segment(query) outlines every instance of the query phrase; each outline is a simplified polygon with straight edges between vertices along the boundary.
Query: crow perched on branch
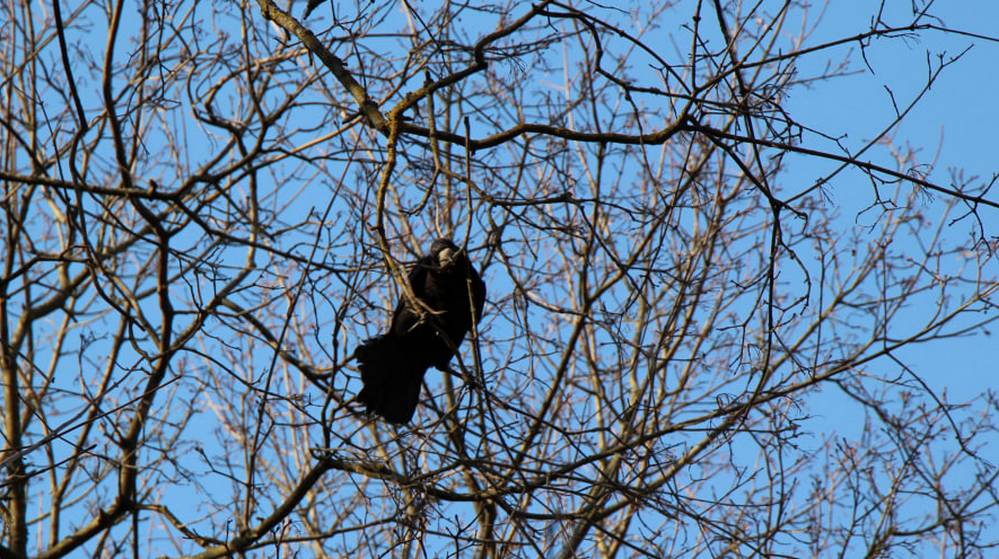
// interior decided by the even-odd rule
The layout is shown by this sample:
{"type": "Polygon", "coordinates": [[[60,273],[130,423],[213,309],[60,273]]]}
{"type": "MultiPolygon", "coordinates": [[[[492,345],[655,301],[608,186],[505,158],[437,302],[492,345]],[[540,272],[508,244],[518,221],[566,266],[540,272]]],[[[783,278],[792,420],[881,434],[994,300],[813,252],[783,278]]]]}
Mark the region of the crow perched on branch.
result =
{"type": "Polygon", "coordinates": [[[388,332],[363,342],[355,350],[354,355],[358,361],[363,387],[357,398],[367,409],[396,424],[407,424],[414,415],[425,372],[430,366],[448,372],[448,365],[472,325],[473,315],[477,324],[482,315],[486,291],[485,284],[471,264],[464,249],[445,239],[438,239],[433,242],[429,253],[420,259],[408,275],[408,282],[412,292],[422,305],[409,301],[404,293],[397,304],[388,332]]]}

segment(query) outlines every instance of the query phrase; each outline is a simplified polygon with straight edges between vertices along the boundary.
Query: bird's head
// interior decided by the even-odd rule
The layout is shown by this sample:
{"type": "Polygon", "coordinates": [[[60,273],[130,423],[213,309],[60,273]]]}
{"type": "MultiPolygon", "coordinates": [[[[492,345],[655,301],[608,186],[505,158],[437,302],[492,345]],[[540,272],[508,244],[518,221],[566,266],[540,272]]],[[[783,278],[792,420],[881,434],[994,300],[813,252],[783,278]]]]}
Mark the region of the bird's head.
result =
{"type": "Polygon", "coordinates": [[[431,254],[435,256],[438,266],[443,269],[451,267],[460,257],[462,250],[450,240],[441,238],[434,241],[431,247],[431,254]]]}

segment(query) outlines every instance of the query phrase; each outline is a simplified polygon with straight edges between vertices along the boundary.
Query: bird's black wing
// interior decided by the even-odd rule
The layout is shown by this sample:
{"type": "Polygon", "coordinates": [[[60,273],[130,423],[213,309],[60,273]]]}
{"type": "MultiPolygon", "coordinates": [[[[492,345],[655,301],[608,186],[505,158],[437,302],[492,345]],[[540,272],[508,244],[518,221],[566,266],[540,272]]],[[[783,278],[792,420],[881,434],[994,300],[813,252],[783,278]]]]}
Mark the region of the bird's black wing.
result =
{"type": "Polygon", "coordinates": [[[470,263],[464,250],[457,252],[453,264],[445,268],[431,268],[426,281],[424,300],[433,310],[438,311],[433,317],[434,339],[428,341],[428,352],[432,354],[431,364],[441,371],[449,371],[448,365],[466,336],[472,327],[473,315],[476,323],[481,319],[485,298],[485,285],[470,263]]]}
{"type": "Polygon", "coordinates": [[[477,325],[480,321],[483,314],[485,301],[487,293],[486,285],[469,261],[469,263],[467,267],[472,289],[472,301],[474,305],[475,313],[475,321],[477,325]]]}
{"type": "MultiPolygon", "coordinates": [[[[404,290],[400,295],[393,316],[390,331],[398,335],[408,335],[412,334],[420,319],[422,312],[415,302],[409,301],[404,290]]],[[[407,274],[407,280],[411,291],[416,298],[426,302],[429,272],[432,261],[432,256],[423,256],[407,274]]]]}

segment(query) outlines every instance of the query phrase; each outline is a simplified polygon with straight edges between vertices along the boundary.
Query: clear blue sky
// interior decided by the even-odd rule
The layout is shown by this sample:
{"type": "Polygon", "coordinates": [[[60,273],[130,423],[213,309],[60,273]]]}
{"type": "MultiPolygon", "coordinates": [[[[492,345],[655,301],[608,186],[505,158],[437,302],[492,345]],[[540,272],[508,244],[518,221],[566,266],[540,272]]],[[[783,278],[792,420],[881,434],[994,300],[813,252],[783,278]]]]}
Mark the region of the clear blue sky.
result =
{"type": "MultiPolygon", "coordinates": [[[[961,60],[947,68],[916,109],[894,133],[896,144],[908,144],[920,150],[920,159],[937,159],[929,178],[941,184],[950,184],[950,169],[963,169],[966,179],[976,175],[980,183],[999,170],[995,130],[999,124],[999,43],[924,30],[917,39],[875,40],[866,51],[873,73],[851,56],[857,74],[824,82],[809,90],[798,90],[785,106],[801,122],[830,134],[845,134],[844,144],[853,149],[864,144],[885,126],[893,112],[889,88],[899,106],[906,105],[923,86],[927,76],[927,52],[933,65],[938,63],[937,55],[955,56],[974,44],[961,60]]],[[[994,337],[980,335],[906,349],[900,355],[938,395],[946,391],[952,400],[963,401],[979,395],[984,387],[999,388],[999,346],[994,337]]],[[[808,43],[815,44],[865,31],[880,2],[861,0],[835,0],[827,7],[822,22],[808,43]]],[[[933,10],[947,27],[984,34],[999,34],[999,0],[936,1],[933,10]]],[[[869,184],[854,174],[845,173],[826,188],[832,202],[841,208],[842,227],[854,227],[865,219],[857,213],[872,202],[869,184]]],[[[808,403],[817,420],[807,425],[812,430],[835,427],[848,435],[852,424],[840,415],[845,408],[842,396],[828,390],[808,403]]],[[[808,185],[833,166],[820,167],[813,160],[807,165],[795,165],[781,183],[808,185]]],[[[819,73],[825,62],[860,46],[854,42],[806,59],[798,71],[803,75],[819,73]]],[[[884,19],[900,25],[910,14],[911,0],[892,0],[884,19]]],[[[999,235],[999,211],[982,210],[987,234],[999,235]]],[[[964,240],[975,224],[966,220],[946,229],[955,240],[964,240]]],[[[999,464],[999,435],[994,435],[984,456],[999,464]]],[[[940,197],[926,203],[926,213],[932,218],[940,210],[940,197]]],[[[331,79],[327,85],[340,97],[344,92],[331,79]]],[[[991,275],[999,271],[995,257],[987,265],[991,275]]],[[[260,18],[254,3],[250,3],[251,17],[260,18]]],[[[992,539],[999,539],[999,528],[992,527],[992,539]]],[[[891,363],[878,362],[873,366],[891,368],[891,363]]],[[[871,158],[884,157],[883,150],[871,154],[871,158]]],[[[222,493],[228,486],[209,488],[222,493]]],[[[991,198],[999,199],[999,186],[991,198]]],[[[691,13],[682,7],[675,13],[691,13]]],[[[516,9],[525,10],[526,2],[516,9]]]]}
{"type": "MultiPolygon", "coordinates": [[[[894,111],[887,88],[891,90],[900,109],[918,94],[928,78],[928,61],[933,65],[964,52],[960,60],[947,67],[902,125],[892,132],[896,144],[918,148],[920,161],[936,161],[929,178],[939,184],[951,185],[953,170],[961,170],[971,184],[981,185],[999,171],[996,131],[999,126],[999,44],[978,38],[924,30],[917,39],[875,40],[865,51],[873,71],[855,63],[861,74],[832,80],[791,98],[787,106],[797,117],[830,134],[845,134],[844,144],[855,150],[885,126],[894,111]]],[[[999,342],[994,334],[972,336],[906,348],[897,355],[937,393],[951,401],[963,402],[981,395],[985,389],[999,390],[999,342]]],[[[995,36],[999,19],[999,2],[990,0],[935,2],[932,10],[947,28],[995,36]]],[[[850,35],[866,28],[879,2],[832,2],[812,43],[850,35]]],[[[832,201],[843,208],[843,227],[866,221],[857,211],[871,203],[870,184],[856,174],[838,179],[827,190],[832,201]]],[[[825,425],[845,434],[862,418],[843,417],[843,409],[852,409],[844,397],[826,389],[822,398],[813,399],[810,411],[819,417],[812,427],[825,425]]],[[[885,20],[892,24],[902,24],[911,13],[910,2],[890,2],[885,20]]],[[[999,236],[999,211],[984,208],[981,213],[987,236],[999,236]]],[[[944,229],[954,242],[965,240],[975,223],[967,220],[944,229]]],[[[999,465],[999,435],[993,434],[980,456],[999,465]]],[[[792,174],[807,184],[827,169],[796,168],[792,174]]],[[[925,201],[926,215],[937,223],[942,198],[925,201]]],[[[986,265],[986,272],[994,278],[999,270],[995,256],[986,265]]],[[[973,416],[979,409],[956,410],[955,419],[973,416]]],[[[999,527],[987,526],[988,539],[999,540],[999,527]]],[[[885,361],[873,365],[887,371],[900,369],[885,361]]],[[[817,69],[830,56],[809,58],[817,69]]],[[[859,47],[854,43],[840,47],[839,52],[859,47]]],[[[989,197],[999,201],[999,185],[989,197]]],[[[928,309],[916,307],[912,313],[926,313],[928,309]]]]}
{"type": "MultiPolygon", "coordinates": [[[[874,73],[860,65],[861,74],[835,79],[791,99],[788,106],[793,113],[826,133],[847,135],[844,144],[855,149],[868,141],[889,122],[893,111],[889,88],[900,108],[909,102],[924,86],[928,77],[927,55],[934,66],[939,63],[939,54],[949,59],[972,47],[958,61],[943,70],[935,84],[893,134],[897,144],[907,144],[920,150],[920,160],[937,162],[929,178],[943,185],[951,184],[951,171],[959,168],[974,185],[984,182],[999,170],[996,131],[999,127],[999,44],[981,39],[923,30],[918,39],[875,40],[865,51],[874,73]]],[[[924,380],[939,389],[946,387],[957,400],[981,394],[983,386],[999,389],[999,344],[993,336],[948,340],[946,348],[932,345],[912,347],[904,352],[925,375],[924,380]]],[[[948,28],[994,36],[999,18],[999,2],[988,0],[934,3],[933,10],[948,28]]],[[[832,2],[812,43],[850,35],[867,26],[878,2],[832,2]]],[[[852,218],[871,201],[869,182],[842,180],[827,190],[834,201],[843,207],[844,218],[852,218]]],[[[900,25],[911,12],[910,2],[889,2],[886,21],[900,25]]],[[[986,209],[981,213],[989,235],[999,235],[999,212],[986,209]]],[[[946,228],[949,234],[961,238],[969,233],[969,220],[946,228]]],[[[812,181],[817,174],[808,169],[796,169],[803,181],[812,181]]],[[[987,265],[994,274],[999,268],[996,258],[987,265]]],[[[853,43],[839,48],[840,52],[858,47],[853,43]]],[[[992,190],[992,199],[999,199],[999,186],[992,190]]],[[[933,216],[934,204],[927,204],[928,215],[933,216]]],[[[999,447],[992,450],[999,463],[999,447]]],[[[816,65],[825,57],[810,58],[816,65]]]]}
{"type": "MultiPolygon", "coordinates": [[[[894,112],[890,90],[898,107],[907,105],[925,84],[929,70],[927,63],[940,64],[938,56],[953,57],[974,44],[961,60],[946,68],[932,88],[892,136],[896,145],[909,145],[919,151],[919,160],[937,160],[928,178],[943,185],[950,184],[950,170],[962,168],[967,176],[988,177],[999,170],[993,133],[999,123],[995,97],[999,84],[999,45],[985,40],[923,30],[917,39],[876,39],[867,46],[866,55],[873,72],[852,54],[849,69],[858,73],[818,83],[813,88],[797,90],[784,106],[802,123],[831,135],[843,135],[843,144],[853,151],[863,145],[886,126],[894,112]]],[[[991,337],[978,336],[907,348],[896,355],[938,394],[956,402],[978,397],[984,386],[999,388],[995,363],[999,363],[999,346],[991,337]]],[[[807,402],[807,413],[815,417],[804,426],[813,435],[800,441],[803,446],[820,443],[827,430],[836,430],[845,437],[855,436],[864,423],[860,408],[829,387],[807,402]]],[[[860,1],[832,1],[826,8],[820,24],[808,41],[811,46],[867,30],[880,2],[860,1]]],[[[982,34],[995,34],[995,25],[999,20],[999,2],[991,1],[936,2],[933,10],[947,27],[982,34]]],[[[862,226],[869,217],[857,214],[874,200],[869,184],[859,173],[845,172],[826,188],[830,200],[840,209],[842,228],[862,226]]],[[[811,159],[802,164],[794,164],[780,182],[787,188],[809,184],[835,166],[811,159]]],[[[819,74],[827,61],[835,63],[860,47],[856,42],[804,58],[798,69],[801,76],[819,74]]],[[[910,0],[890,1],[882,18],[890,25],[902,25],[912,17],[910,0]]],[[[947,228],[947,235],[963,241],[975,224],[965,221],[947,228]]],[[[939,221],[942,197],[925,201],[925,211],[931,222],[939,221]]],[[[999,213],[983,209],[988,234],[999,235],[999,213]]],[[[870,364],[879,374],[889,376],[900,369],[896,364],[883,360],[870,364]]],[[[999,436],[994,436],[984,455],[999,463],[999,436]]],[[[883,149],[875,148],[866,157],[892,166],[883,149]]],[[[807,139],[809,146],[835,151],[833,143],[807,139]]],[[[681,17],[692,12],[681,2],[675,13],[681,17]]],[[[475,37],[489,31],[472,26],[467,31],[475,37]]],[[[903,335],[907,324],[895,323],[893,333],[903,335]]],[[[916,317],[927,310],[918,306],[910,310],[916,317]]],[[[665,33],[684,36],[680,29],[666,29],[665,33]]],[[[976,410],[955,411],[956,419],[976,410]]],[[[995,258],[988,265],[994,274],[997,269],[995,258]]],[[[527,6],[521,3],[513,13],[521,13],[527,6]]],[[[999,539],[999,530],[993,529],[992,539],[999,539]]],[[[796,25],[788,25],[789,34],[797,30],[796,25]]],[[[816,4],[812,16],[822,8],[816,4]]]]}

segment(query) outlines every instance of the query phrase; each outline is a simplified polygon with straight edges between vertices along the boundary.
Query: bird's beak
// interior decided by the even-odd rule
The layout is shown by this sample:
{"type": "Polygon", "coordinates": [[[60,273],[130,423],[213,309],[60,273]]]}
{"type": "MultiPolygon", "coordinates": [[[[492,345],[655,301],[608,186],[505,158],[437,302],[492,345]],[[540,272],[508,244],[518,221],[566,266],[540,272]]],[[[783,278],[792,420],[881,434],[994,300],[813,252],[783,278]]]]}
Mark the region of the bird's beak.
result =
{"type": "Polygon", "coordinates": [[[446,268],[450,266],[454,261],[455,251],[449,248],[445,248],[438,253],[438,265],[442,268],[446,268]]]}

